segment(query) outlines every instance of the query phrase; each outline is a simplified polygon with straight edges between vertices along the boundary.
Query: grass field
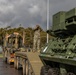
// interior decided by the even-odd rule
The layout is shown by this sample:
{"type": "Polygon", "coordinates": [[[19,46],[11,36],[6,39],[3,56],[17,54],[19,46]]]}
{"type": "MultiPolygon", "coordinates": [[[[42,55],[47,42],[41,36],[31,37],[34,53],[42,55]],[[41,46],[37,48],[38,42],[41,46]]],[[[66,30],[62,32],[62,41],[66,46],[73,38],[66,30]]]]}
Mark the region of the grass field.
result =
{"type": "Polygon", "coordinates": [[[3,56],[0,52],[0,57],[4,57],[3,56]]]}

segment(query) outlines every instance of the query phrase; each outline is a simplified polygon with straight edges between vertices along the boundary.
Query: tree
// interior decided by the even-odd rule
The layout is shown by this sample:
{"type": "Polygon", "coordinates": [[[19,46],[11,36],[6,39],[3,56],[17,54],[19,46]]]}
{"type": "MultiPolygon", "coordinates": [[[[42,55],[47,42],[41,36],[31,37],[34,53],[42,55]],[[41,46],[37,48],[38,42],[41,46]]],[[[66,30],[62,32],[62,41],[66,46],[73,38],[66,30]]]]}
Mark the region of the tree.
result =
{"type": "MultiPolygon", "coordinates": [[[[7,31],[8,34],[12,34],[14,32],[18,32],[22,37],[23,35],[23,30],[26,34],[25,35],[25,44],[24,42],[25,46],[26,46],[30,47],[29,46],[33,47],[33,39],[34,33],[34,29],[30,27],[26,28],[21,27],[9,29],[9,27],[7,27],[8,29],[6,31],[6,28],[0,28],[0,40],[1,42],[3,38],[5,35],[7,31]]],[[[44,31],[43,30],[40,26],[41,30],[41,46],[45,46],[44,45],[46,42],[46,34],[48,34],[44,31]]]]}

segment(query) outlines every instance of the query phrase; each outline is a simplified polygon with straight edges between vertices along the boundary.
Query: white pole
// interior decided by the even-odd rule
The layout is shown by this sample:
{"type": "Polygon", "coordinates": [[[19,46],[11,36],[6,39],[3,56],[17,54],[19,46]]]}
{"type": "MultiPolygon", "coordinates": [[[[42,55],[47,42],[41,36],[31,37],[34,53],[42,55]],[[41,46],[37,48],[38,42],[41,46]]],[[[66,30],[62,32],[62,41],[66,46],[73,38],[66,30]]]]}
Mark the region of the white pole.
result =
{"type": "MultiPolygon", "coordinates": [[[[47,30],[49,30],[49,0],[47,0],[47,30]]],[[[49,40],[49,36],[47,32],[47,44],[49,40]]]]}

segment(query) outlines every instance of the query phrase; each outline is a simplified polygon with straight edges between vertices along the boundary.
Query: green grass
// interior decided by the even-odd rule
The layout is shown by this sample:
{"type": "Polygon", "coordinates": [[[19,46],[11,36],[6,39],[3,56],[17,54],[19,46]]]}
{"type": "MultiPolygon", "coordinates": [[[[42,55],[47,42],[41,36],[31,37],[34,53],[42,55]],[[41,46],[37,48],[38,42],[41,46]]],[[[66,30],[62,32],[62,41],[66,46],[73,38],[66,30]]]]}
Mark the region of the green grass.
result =
{"type": "Polygon", "coordinates": [[[4,57],[3,56],[0,52],[0,57],[4,57]]]}

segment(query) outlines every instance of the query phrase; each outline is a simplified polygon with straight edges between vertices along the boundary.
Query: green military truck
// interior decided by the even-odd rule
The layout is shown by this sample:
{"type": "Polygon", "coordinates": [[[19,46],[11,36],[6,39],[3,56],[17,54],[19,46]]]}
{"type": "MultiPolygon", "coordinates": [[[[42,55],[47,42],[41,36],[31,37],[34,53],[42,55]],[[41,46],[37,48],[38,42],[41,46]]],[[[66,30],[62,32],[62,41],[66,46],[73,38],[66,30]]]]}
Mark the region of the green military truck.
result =
{"type": "Polygon", "coordinates": [[[42,61],[44,65],[41,69],[41,74],[39,75],[76,75],[76,8],[73,9],[68,11],[61,11],[59,12],[54,15],[53,16],[53,22],[52,29],[51,29],[47,31],[49,34],[53,36],[49,41],[49,42],[44,48],[41,52],[39,56],[40,56],[41,60],[42,61]]]}
{"type": "Polygon", "coordinates": [[[22,46],[23,46],[22,41],[23,38],[19,35],[19,33],[14,32],[13,34],[7,35],[6,36],[3,40],[4,41],[3,48],[3,57],[4,61],[5,61],[10,64],[12,62],[14,62],[14,54],[17,50],[18,52],[22,46]]]}

